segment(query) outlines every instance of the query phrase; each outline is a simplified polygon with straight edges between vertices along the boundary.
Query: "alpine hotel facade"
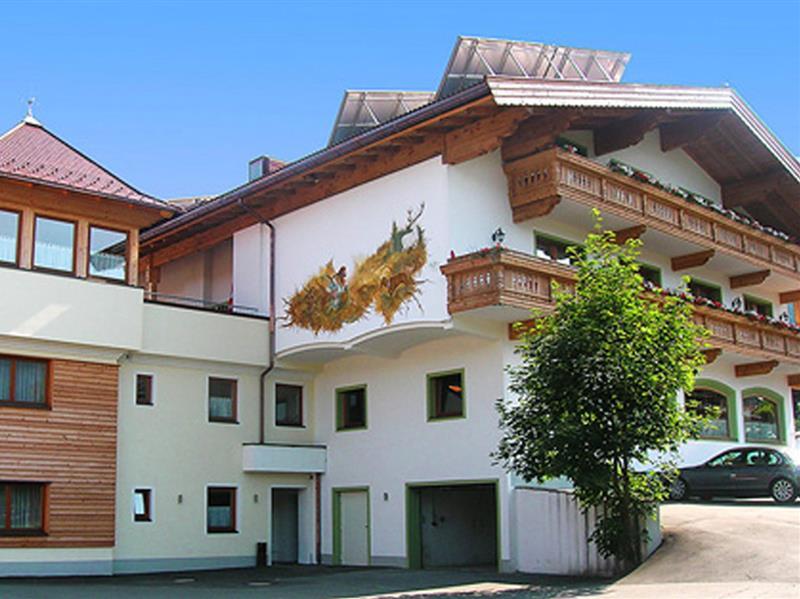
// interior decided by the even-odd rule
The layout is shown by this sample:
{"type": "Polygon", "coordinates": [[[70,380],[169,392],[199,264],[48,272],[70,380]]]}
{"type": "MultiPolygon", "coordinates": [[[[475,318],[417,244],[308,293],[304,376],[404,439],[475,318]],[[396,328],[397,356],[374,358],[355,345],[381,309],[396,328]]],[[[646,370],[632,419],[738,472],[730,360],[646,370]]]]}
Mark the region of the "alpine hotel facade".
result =
{"type": "MultiPolygon", "coordinates": [[[[596,208],[619,239],[642,239],[642,272],[652,293],[673,293],[688,274],[695,318],[712,332],[694,398],[720,408],[720,419],[682,453],[688,465],[741,443],[794,448],[798,432],[793,388],[800,388],[800,164],[733,90],[621,83],[627,54],[459,37],[437,92],[347,92],[326,148],[288,165],[264,156],[251,162],[249,182],[216,198],[164,202],[140,192],[50,132],[30,114],[0,139],[0,575],[104,574],[243,566],[283,562],[412,567],[492,565],[505,570],[562,574],[607,572],[611,566],[585,540],[589,532],[564,483],[519,480],[491,462],[499,437],[494,402],[511,398],[505,366],[516,362],[512,324],[552,305],[552,282],[570,286],[575,278],[565,249],[586,238],[596,208]]],[[[653,522],[650,550],[660,538],[653,522]]]]}

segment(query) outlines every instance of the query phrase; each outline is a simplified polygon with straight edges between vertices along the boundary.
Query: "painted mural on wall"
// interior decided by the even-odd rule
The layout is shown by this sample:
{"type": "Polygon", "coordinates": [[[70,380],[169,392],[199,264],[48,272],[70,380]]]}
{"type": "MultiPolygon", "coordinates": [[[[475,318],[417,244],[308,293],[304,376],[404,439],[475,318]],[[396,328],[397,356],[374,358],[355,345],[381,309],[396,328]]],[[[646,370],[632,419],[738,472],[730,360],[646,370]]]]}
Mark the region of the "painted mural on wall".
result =
{"type": "Polygon", "coordinates": [[[287,327],[297,327],[310,330],[317,334],[321,332],[336,332],[347,324],[356,322],[367,316],[371,310],[382,316],[386,324],[391,324],[396,314],[411,301],[416,302],[419,306],[418,295],[421,282],[417,277],[427,262],[427,250],[423,229],[418,223],[425,208],[423,203],[415,214],[409,208],[405,225],[401,228],[394,222],[388,239],[366,258],[356,260],[351,275],[344,265],[337,267],[331,259],[286,301],[287,327]]]}

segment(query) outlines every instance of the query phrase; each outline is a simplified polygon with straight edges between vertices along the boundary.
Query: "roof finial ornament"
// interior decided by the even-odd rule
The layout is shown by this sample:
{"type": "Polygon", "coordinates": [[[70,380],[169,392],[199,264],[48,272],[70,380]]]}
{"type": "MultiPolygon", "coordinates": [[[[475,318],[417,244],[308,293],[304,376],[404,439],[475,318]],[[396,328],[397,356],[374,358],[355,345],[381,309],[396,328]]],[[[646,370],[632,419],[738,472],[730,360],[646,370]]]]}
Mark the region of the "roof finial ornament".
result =
{"type": "Polygon", "coordinates": [[[27,113],[24,119],[25,123],[34,125],[41,126],[41,123],[34,117],[33,112],[33,106],[36,101],[36,97],[30,97],[27,101],[27,113]]]}

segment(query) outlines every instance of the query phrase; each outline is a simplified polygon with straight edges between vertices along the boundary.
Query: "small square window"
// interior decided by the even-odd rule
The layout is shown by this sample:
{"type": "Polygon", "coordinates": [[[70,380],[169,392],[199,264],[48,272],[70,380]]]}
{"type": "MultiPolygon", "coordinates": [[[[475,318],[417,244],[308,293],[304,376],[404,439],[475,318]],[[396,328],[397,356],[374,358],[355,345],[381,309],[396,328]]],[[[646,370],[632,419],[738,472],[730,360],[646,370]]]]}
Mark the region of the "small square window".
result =
{"type": "Polygon", "coordinates": [[[236,532],[236,488],[230,487],[209,487],[207,490],[207,533],[217,533],[236,532]]]}
{"type": "Polygon", "coordinates": [[[290,426],[299,427],[303,425],[302,418],[302,404],[303,390],[302,386],[286,384],[276,384],[275,389],[275,424],[278,426],[290,426]]]}
{"type": "Polygon", "coordinates": [[[461,371],[428,375],[428,413],[429,419],[438,419],[460,417],[464,417],[464,394],[463,375],[461,371]]]}
{"type": "Polygon", "coordinates": [[[40,360],[10,357],[0,357],[0,402],[19,407],[33,407],[44,408],[48,407],[49,362],[40,360]]]}
{"type": "Polygon", "coordinates": [[[367,427],[366,386],[357,387],[337,390],[336,394],[337,402],[337,430],[358,429],[367,427]]]}
{"type": "Polygon", "coordinates": [[[133,496],[133,511],[134,521],[139,522],[148,522],[152,521],[151,498],[151,489],[135,489],[133,496]]]}
{"type": "Polygon", "coordinates": [[[42,534],[46,532],[44,528],[45,496],[45,484],[36,483],[0,482],[0,536],[22,534],[42,534]]]}
{"type": "Polygon", "coordinates": [[[149,406],[153,406],[153,375],[147,374],[136,374],[136,405],[149,406]]]}
{"type": "Polygon", "coordinates": [[[209,421],[214,422],[237,423],[237,381],[232,379],[215,378],[211,377],[208,381],[209,407],[209,421]]]}

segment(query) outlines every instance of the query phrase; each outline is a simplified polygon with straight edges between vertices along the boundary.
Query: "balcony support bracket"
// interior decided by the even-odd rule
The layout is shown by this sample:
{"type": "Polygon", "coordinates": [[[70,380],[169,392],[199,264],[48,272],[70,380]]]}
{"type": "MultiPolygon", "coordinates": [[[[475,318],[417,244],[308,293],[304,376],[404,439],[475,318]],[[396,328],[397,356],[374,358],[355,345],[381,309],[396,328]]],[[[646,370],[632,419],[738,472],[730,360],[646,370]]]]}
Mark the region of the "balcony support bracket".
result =
{"type": "Polygon", "coordinates": [[[700,266],[704,265],[714,256],[715,252],[714,250],[706,250],[698,252],[671,258],[671,266],[673,271],[678,271],[700,266]]]}
{"type": "Polygon", "coordinates": [[[637,225],[627,228],[614,231],[616,243],[622,245],[630,239],[638,239],[647,231],[647,226],[642,224],[643,225],[637,225]]]}
{"type": "Polygon", "coordinates": [[[730,285],[731,289],[736,289],[751,286],[758,285],[764,282],[771,275],[771,270],[767,269],[739,275],[733,276],[730,277],[730,285]]]}
{"type": "Polygon", "coordinates": [[[703,350],[702,352],[705,358],[707,364],[711,364],[716,361],[719,356],[723,353],[721,348],[710,348],[712,349],[703,350]]]}
{"type": "Polygon", "coordinates": [[[771,373],[779,364],[779,360],[769,360],[764,361],[735,365],[735,374],[738,378],[751,376],[764,375],[771,373]]]}

